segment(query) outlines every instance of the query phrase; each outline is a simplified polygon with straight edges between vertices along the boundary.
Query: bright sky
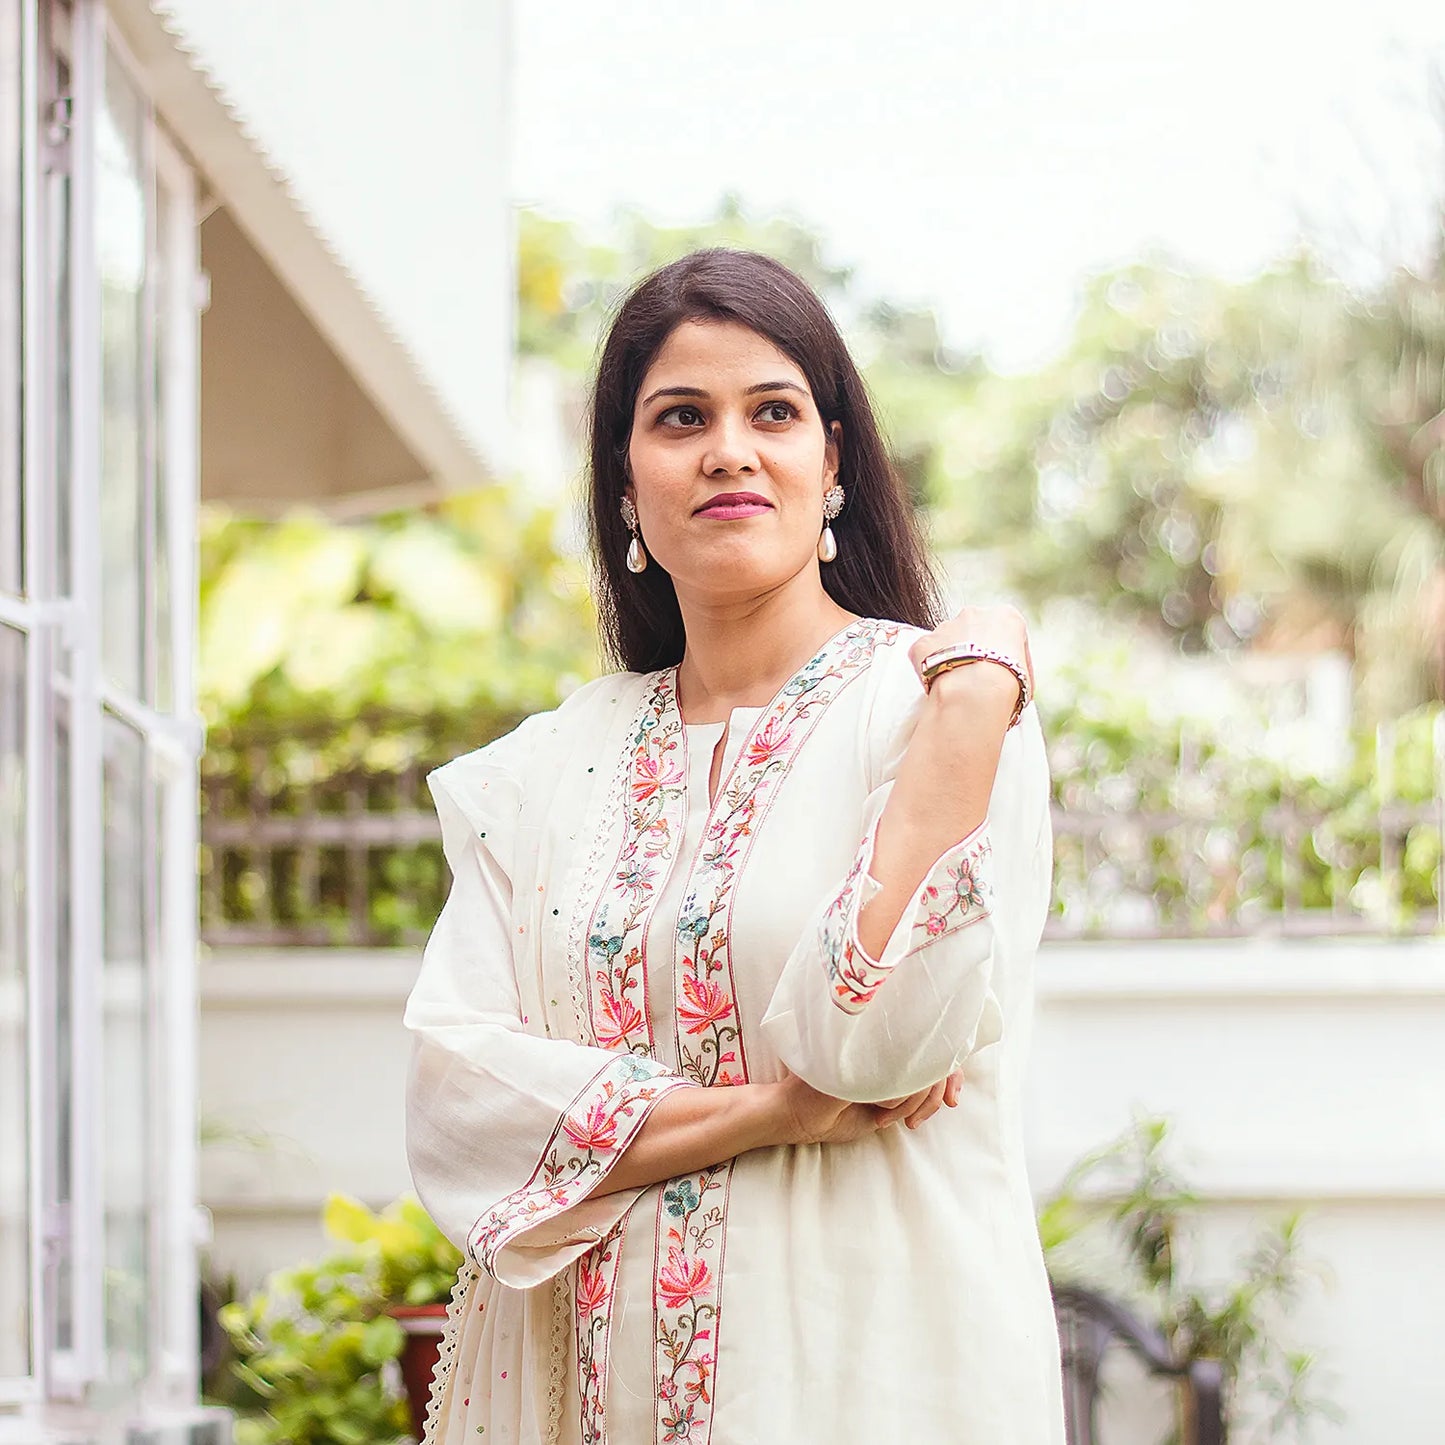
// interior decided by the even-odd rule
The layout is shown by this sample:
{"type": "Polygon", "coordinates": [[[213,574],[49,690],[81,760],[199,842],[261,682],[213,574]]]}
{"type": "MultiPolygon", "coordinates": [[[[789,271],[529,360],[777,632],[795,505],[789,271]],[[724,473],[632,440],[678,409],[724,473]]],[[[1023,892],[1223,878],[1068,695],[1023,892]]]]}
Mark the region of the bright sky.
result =
{"type": "Polygon", "coordinates": [[[579,220],[602,222],[616,205],[635,202],[662,222],[701,220],[730,189],[755,213],[789,212],[822,232],[830,260],[854,265],[870,293],[936,305],[952,341],[983,346],[1004,369],[1025,369],[1062,343],[1082,276],[1136,257],[1151,243],[1224,275],[1249,275],[1307,231],[1352,275],[1368,271],[1380,256],[1417,256],[1435,195],[1445,195],[1445,118],[1436,121],[1427,99],[1431,71],[1445,79],[1445,2],[1425,0],[1113,0],[1107,7],[1070,0],[900,0],[864,6],[841,0],[708,0],[666,7],[649,0],[513,0],[515,54],[512,171],[515,198],[579,220]]]}

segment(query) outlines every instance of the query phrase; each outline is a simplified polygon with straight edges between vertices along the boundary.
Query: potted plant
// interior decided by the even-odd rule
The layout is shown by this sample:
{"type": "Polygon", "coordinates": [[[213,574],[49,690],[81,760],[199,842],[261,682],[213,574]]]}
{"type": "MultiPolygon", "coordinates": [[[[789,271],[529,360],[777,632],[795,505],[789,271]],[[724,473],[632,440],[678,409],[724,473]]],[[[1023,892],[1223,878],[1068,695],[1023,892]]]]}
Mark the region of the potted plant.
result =
{"type": "Polygon", "coordinates": [[[218,1315],[235,1351],[227,1381],[215,1401],[236,1411],[235,1445],[394,1445],[420,1438],[448,1297],[462,1256],[431,1220],[413,1194],[404,1195],[378,1214],[348,1196],[331,1194],[322,1217],[327,1234],[345,1246],[317,1261],[272,1273],[260,1289],[221,1308],[218,1315]]]}
{"type": "Polygon", "coordinates": [[[440,1231],[413,1193],[404,1195],[379,1216],[354,1199],[334,1194],[328,1200],[325,1221],[328,1232],[365,1248],[375,1248],[378,1262],[378,1293],[388,1302],[385,1312],[399,1324],[405,1336],[398,1359],[413,1422],[413,1432],[420,1440],[447,1315],[447,1304],[463,1256],[440,1231]]]}

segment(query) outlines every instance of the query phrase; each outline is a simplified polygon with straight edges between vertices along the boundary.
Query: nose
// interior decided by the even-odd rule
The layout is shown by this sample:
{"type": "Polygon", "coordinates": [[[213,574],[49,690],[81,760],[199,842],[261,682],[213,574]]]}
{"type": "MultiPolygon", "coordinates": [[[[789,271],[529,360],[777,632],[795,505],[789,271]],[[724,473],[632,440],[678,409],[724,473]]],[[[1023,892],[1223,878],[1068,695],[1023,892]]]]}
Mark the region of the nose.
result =
{"type": "Polygon", "coordinates": [[[758,469],[758,457],[746,420],[734,417],[722,417],[711,431],[710,443],[702,459],[702,466],[708,476],[718,476],[742,473],[755,473],[758,469]]]}

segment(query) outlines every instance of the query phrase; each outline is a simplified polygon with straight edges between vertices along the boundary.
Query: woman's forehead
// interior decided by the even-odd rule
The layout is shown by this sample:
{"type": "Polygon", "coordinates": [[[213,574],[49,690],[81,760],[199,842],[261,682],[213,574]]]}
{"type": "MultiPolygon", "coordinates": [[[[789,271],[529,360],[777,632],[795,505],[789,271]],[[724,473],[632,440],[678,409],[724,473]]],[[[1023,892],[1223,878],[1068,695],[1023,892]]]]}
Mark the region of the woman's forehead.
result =
{"type": "Polygon", "coordinates": [[[708,391],[742,389],[769,381],[787,381],[808,390],[807,378],[797,364],[770,339],[742,323],[720,319],[683,321],[670,333],[645,374],[638,396],[644,396],[658,387],[678,385],[700,387],[708,391]]]}

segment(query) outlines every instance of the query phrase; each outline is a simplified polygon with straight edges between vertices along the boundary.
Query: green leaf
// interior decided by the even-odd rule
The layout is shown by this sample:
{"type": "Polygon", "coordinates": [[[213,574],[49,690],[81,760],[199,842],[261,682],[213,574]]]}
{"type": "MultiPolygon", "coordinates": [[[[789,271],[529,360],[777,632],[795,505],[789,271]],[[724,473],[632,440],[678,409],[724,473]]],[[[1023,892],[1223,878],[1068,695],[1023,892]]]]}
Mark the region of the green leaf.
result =
{"type": "Polygon", "coordinates": [[[378,1366],[400,1354],[405,1341],[405,1333],[400,1323],[389,1315],[380,1315],[366,1324],[361,1349],[361,1357],[369,1365],[378,1366]]]}

